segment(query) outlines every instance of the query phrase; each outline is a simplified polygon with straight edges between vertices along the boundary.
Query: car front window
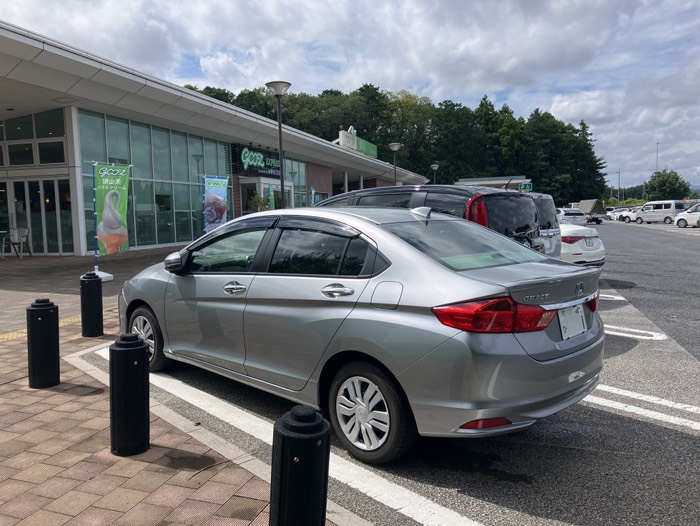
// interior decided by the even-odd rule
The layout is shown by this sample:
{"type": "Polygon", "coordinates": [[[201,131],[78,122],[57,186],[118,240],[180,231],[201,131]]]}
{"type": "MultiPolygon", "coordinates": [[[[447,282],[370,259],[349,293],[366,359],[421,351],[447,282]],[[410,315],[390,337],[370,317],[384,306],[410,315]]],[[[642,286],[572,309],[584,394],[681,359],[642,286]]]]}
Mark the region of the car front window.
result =
{"type": "Polygon", "coordinates": [[[258,227],[253,229],[237,231],[217,238],[212,242],[193,251],[189,268],[192,272],[205,273],[229,273],[250,272],[253,261],[267,229],[258,227]]]}

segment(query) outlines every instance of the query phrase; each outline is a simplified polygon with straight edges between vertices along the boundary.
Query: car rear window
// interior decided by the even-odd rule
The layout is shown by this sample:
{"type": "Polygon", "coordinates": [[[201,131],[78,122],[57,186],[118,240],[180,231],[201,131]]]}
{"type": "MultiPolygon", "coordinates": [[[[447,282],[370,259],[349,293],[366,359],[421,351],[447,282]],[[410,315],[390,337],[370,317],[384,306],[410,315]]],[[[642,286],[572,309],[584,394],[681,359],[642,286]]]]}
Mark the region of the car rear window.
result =
{"type": "Polygon", "coordinates": [[[374,195],[361,196],[358,200],[358,205],[368,207],[389,207],[408,208],[410,203],[411,193],[401,192],[403,193],[385,193],[374,195]]]}
{"type": "MultiPolygon", "coordinates": [[[[496,234],[487,229],[466,221],[429,220],[384,224],[383,227],[421,252],[448,268],[458,271],[544,260],[546,257],[507,238],[496,234]]],[[[534,203],[529,202],[534,208],[534,203]]]]}
{"type": "Polygon", "coordinates": [[[537,211],[536,207],[532,199],[522,194],[511,194],[505,193],[487,194],[483,195],[487,210],[489,227],[494,230],[509,237],[526,235],[532,232],[538,228],[536,223],[537,211]]]}
{"type": "Polygon", "coordinates": [[[538,222],[541,229],[549,229],[556,228],[558,223],[556,216],[556,207],[551,199],[535,198],[534,202],[537,208],[538,214],[538,222]]]}

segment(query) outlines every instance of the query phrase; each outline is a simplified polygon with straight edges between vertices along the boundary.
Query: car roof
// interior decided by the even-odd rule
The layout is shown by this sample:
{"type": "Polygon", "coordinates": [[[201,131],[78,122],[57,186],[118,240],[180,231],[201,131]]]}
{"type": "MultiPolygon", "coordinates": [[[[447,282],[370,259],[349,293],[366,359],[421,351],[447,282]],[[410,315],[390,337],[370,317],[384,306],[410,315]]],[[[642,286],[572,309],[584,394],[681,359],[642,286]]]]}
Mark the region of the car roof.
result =
{"type": "Polygon", "coordinates": [[[366,221],[377,224],[382,224],[418,220],[425,221],[427,216],[432,220],[464,221],[456,216],[433,211],[430,207],[421,207],[413,209],[392,207],[385,208],[381,207],[304,207],[286,209],[270,210],[249,214],[233,220],[234,221],[255,217],[272,216],[293,216],[316,217],[332,220],[346,221],[351,222],[355,220],[366,221]]]}
{"type": "Polygon", "coordinates": [[[408,185],[367,188],[337,194],[322,201],[314,206],[321,206],[332,201],[357,195],[390,193],[400,191],[407,192],[415,192],[424,191],[432,193],[443,193],[460,194],[471,197],[477,194],[489,194],[506,193],[516,195],[525,195],[516,190],[473,185],[441,185],[428,184],[424,185],[408,185]]]}

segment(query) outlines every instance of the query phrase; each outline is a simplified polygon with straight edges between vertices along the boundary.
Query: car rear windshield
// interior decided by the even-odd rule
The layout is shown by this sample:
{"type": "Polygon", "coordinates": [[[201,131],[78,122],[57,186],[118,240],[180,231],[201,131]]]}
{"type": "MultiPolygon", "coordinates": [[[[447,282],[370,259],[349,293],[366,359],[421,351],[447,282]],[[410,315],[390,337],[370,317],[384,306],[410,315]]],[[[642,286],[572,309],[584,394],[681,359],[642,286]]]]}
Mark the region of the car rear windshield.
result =
{"type": "Polygon", "coordinates": [[[449,268],[458,271],[544,260],[546,257],[514,241],[480,226],[464,221],[428,220],[383,224],[384,228],[436,261],[449,268]]]}
{"type": "Polygon", "coordinates": [[[487,208],[489,227],[494,230],[509,237],[529,235],[539,227],[536,223],[537,211],[536,207],[532,199],[522,194],[511,194],[510,193],[484,194],[484,200],[487,208]]]}

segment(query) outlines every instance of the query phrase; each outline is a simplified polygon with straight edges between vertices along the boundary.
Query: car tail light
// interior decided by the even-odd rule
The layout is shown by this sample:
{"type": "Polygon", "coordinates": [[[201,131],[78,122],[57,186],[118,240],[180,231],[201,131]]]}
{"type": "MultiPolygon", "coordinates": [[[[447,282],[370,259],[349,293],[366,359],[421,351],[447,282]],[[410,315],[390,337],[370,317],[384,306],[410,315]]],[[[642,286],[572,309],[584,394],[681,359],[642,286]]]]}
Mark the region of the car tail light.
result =
{"type": "Polygon", "coordinates": [[[587,302],[587,304],[589,307],[591,312],[595,312],[597,310],[598,298],[599,297],[595,297],[587,302]]]}
{"type": "Polygon", "coordinates": [[[510,298],[495,298],[490,299],[438,307],[432,309],[439,321],[447,326],[468,332],[483,333],[496,333],[527,332],[540,331],[546,329],[556,315],[557,310],[547,311],[538,306],[517,304],[510,298]]]}
{"type": "Polygon", "coordinates": [[[584,239],[584,236],[562,236],[560,240],[564,243],[570,244],[574,244],[584,239]]]}
{"type": "Polygon", "coordinates": [[[465,423],[460,426],[460,429],[481,429],[497,427],[508,425],[512,424],[512,422],[506,418],[502,417],[497,418],[481,419],[475,420],[465,423]]]}
{"type": "Polygon", "coordinates": [[[480,193],[473,198],[468,202],[465,219],[466,219],[486,227],[488,227],[488,220],[486,206],[484,198],[480,193]]]}

